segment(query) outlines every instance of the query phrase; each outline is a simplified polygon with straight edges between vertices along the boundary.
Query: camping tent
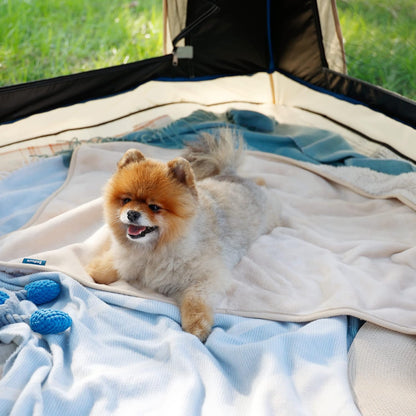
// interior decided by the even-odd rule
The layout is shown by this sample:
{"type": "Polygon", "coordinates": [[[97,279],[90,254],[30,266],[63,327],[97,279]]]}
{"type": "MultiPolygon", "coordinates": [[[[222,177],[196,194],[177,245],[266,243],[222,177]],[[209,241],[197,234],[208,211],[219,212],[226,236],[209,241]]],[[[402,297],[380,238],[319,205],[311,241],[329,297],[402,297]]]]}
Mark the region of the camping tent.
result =
{"type": "MultiPolygon", "coordinates": [[[[351,119],[357,119],[355,114],[348,115],[345,121],[338,113],[346,114],[344,110],[329,112],[330,103],[308,104],[302,99],[298,102],[293,86],[307,86],[301,91],[309,91],[313,102],[317,96],[323,98],[324,94],[352,104],[351,110],[359,104],[413,128],[416,122],[414,102],[378,87],[349,77],[346,73],[341,34],[334,1],[307,2],[299,0],[290,2],[267,2],[262,6],[253,7],[251,2],[213,2],[209,1],[165,2],[166,24],[165,48],[168,53],[163,56],[134,63],[18,85],[0,88],[0,122],[9,123],[36,114],[41,114],[51,110],[131,91],[150,82],[164,82],[162,90],[179,91],[179,98],[170,93],[166,98],[158,97],[156,91],[149,103],[141,93],[140,102],[130,108],[130,112],[144,111],[149,108],[194,98],[182,96],[182,82],[214,80],[211,85],[228,82],[220,78],[263,74],[257,85],[251,77],[242,98],[229,96],[210,100],[200,93],[196,102],[205,105],[236,99],[251,102],[261,102],[299,108],[324,117],[344,126],[363,132],[358,122],[351,123],[351,119]],[[177,65],[173,65],[176,56],[184,52],[185,43],[185,55],[192,49],[192,59],[179,59],[177,65]],[[264,91],[265,96],[253,96],[249,89],[250,84],[256,90],[264,91]]],[[[386,138],[379,138],[374,132],[367,138],[390,145],[399,135],[401,144],[391,146],[400,152],[402,147],[410,148],[407,134],[392,133],[380,126],[386,138]]],[[[24,137],[2,133],[2,146],[17,140],[27,140],[44,133],[34,130],[32,136],[24,137]]],[[[191,83],[186,88],[192,90],[191,83]]]]}
{"type": "MultiPolygon", "coordinates": [[[[416,173],[416,103],[384,89],[348,76],[335,1],[299,0],[253,2],[245,0],[169,0],[165,2],[165,55],[139,62],[8,87],[0,88],[0,166],[4,175],[0,211],[3,223],[0,251],[2,286],[12,293],[30,281],[48,277],[63,284],[63,296],[52,306],[69,312],[74,326],[63,335],[35,336],[22,322],[0,328],[4,375],[0,381],[0,408],[11,414],[67,414],[77,402],[80,414],[164,414],[168,409],[176,414],[300,414],[413,414],[412,375],[416,328],[414,312],[416,173]],[[93,283],[83,268],[102,237],[102,218],[98,215],[101,189],[123,151],[135,144],[151,156],[166,159],[173,156],[184,140],[194,139],[200,132],[230,125],[245,137],[249,152],[242,172],[261,175],[281,195],[286,222],[268,238],[260,239],[235,269],[235,292],[219,306],[215,330],[204,347],[179,332],[177,311],[168,299],[121,285],[105,287],[93,283]],[[26,165],[35,155],[45,157],[40,163],[26,165]],[[127,378],[131,386],[121,387],[127,378]]],[[[20,315],[33,313],[33,305],[19,303],[20,315]]]]}

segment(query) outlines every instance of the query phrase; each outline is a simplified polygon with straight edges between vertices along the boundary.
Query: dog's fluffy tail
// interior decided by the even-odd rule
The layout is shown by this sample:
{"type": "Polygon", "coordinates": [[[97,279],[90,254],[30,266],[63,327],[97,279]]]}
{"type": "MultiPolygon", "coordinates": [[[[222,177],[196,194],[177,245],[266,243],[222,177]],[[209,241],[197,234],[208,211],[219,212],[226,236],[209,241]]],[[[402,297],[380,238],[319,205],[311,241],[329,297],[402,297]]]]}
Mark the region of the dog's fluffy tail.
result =
{"type": "Polygon", "coordinates": [[[202,133],[197,141],[187,143],[183,157],[190,162],[197,180],[200,180],[209,177],[219,175],[226,175],[235,174],[238,167],[242,161],[244,146],[244,139],[233,130],[224,128],[220,130],[217,136],[207,133],[202,133]]]}

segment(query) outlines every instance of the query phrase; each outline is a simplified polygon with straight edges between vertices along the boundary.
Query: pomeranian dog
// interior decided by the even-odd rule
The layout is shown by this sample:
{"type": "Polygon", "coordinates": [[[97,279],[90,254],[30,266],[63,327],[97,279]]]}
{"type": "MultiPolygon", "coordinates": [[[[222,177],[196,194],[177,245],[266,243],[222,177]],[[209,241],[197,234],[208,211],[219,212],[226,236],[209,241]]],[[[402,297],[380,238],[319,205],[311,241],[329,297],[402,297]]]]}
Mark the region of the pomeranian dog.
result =
{"type": "Polygon", "coordinates": [[[279,204],[273,192],[260,185],[260,180],[256,182],[236,175],[236,170],[242,160],[244,142],[230,130],[225,129],[216,137],[204,133],[197,142],[188,144],[183,155],[166,163],[145,157],[139,150],[132,149],[127,151],[118,163],[118,168],[107,184],[104,194],[104,216],[111,232],[111,239],[106,250],[93,259],[86,269],[97,283],[109,284],[119,279],[123,279],[139,288],[151,289],[174,299],[180,308],[182,328],[205,342],[213,326],[213,310],[220,296],[224,295],[231,278],[231,270],[240,260],[252,242],[260,236],[269,232],[279,224],[279,204]]]}

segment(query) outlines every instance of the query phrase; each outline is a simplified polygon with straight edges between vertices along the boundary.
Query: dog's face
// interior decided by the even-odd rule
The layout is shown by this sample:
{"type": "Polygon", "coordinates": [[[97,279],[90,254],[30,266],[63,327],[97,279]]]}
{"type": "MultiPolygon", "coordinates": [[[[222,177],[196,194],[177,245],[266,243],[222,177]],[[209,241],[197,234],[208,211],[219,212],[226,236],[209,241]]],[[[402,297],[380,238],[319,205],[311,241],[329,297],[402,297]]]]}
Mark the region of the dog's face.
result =
{"type": "Polygon", "coordinates": [[[184,159],[178,158],[166,163],[150,159],[146,159],[140,151],[132,149],[126,152],[118,164],[118,170],[109,181],[104,195],[106,220],[117,240],[124,245],[138,244],[153,247],[178,239],[186,232],[187,226],[196,212],[198,200],[194,176],[189,163],[184,159]]]}

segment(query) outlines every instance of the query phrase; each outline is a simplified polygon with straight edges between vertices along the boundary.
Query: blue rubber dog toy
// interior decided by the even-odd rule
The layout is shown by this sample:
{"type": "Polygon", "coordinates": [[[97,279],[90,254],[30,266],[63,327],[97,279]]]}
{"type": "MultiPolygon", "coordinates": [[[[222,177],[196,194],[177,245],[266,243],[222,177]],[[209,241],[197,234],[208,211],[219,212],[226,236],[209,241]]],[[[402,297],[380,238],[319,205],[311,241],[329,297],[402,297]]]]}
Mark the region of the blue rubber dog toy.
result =
{"type": "Polygon", "coordinates": [[[20,308],[19,304],[21,300],[26,300],[30,301],[36,305],[40,305],[51,301],[57,298],[62,290],[58,282],[47,279],[32,282],[25,286],[23,290],[8,294],[0,290],[0,327],[14,323],[21,322],[28,323],[33,331],[43,335],[60,333],[69,328],[72,324],[72,320],[68,314],[62,311],[58,311],[53,309],[38,309],[30,316],[19,313],[20,308]]]}

